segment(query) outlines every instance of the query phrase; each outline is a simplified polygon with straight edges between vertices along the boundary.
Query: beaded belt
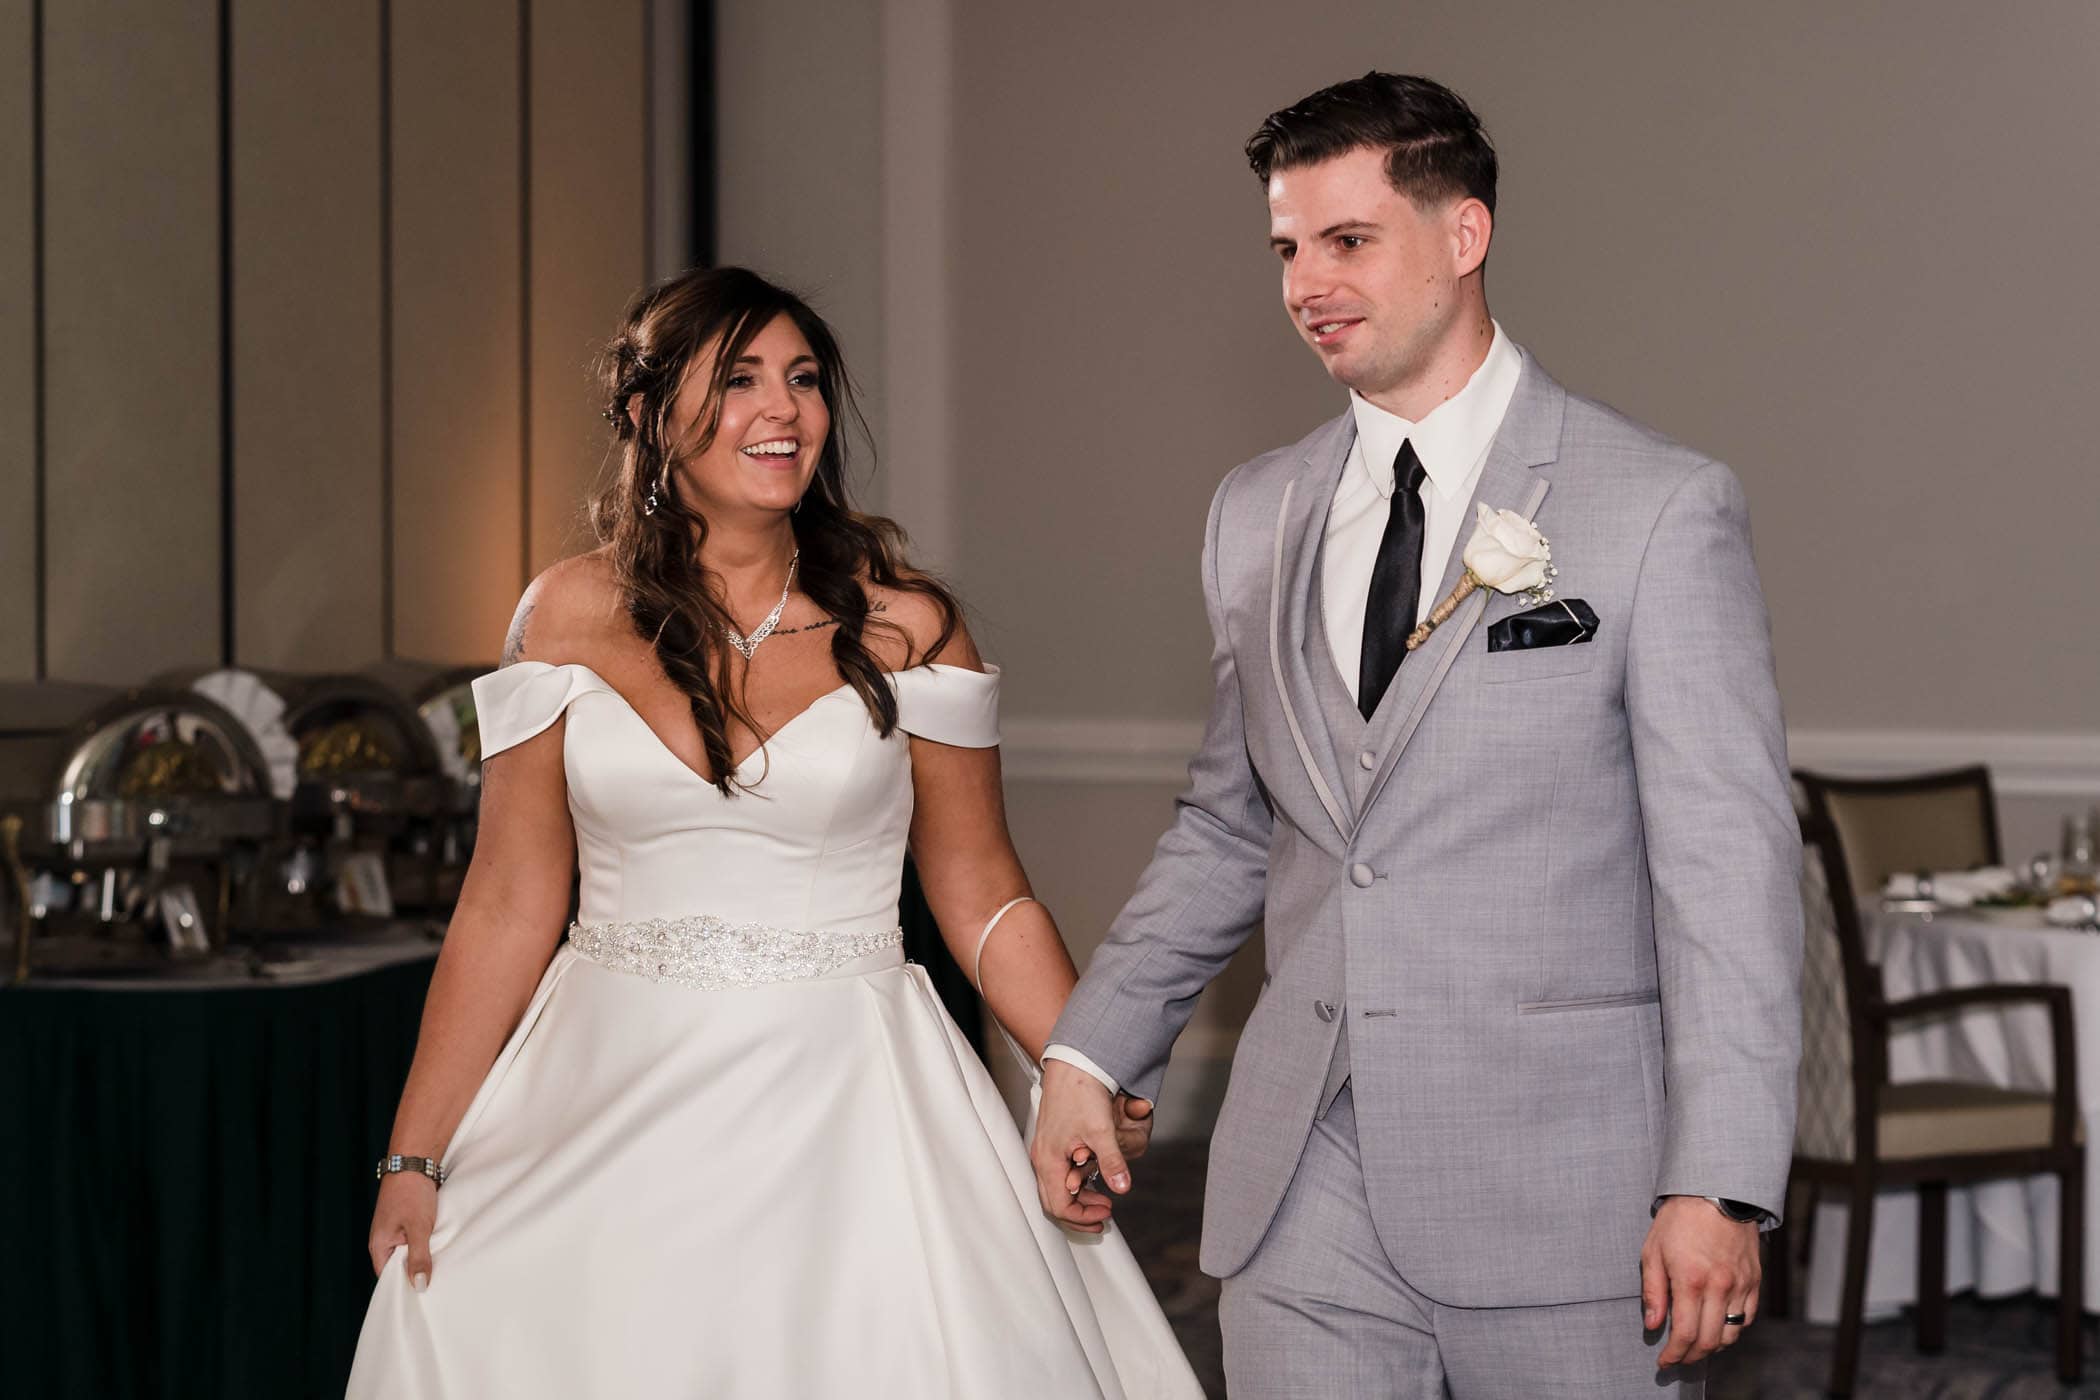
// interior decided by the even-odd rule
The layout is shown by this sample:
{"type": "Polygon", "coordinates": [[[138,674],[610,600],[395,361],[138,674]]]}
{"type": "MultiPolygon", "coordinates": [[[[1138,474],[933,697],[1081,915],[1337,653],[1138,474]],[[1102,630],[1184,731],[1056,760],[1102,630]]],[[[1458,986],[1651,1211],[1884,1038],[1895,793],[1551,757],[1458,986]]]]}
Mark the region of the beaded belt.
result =
{"type": "Polygon", "coordinates": [[[568,943],[581,957],[608,969],[702,990],[746,987],[819,978],[856,959],[902,945],[901,927],[858,934],[796,930],[751,923],[732,923],[709,914],[626,923],[574,924],[568,930],[568,943]]]}

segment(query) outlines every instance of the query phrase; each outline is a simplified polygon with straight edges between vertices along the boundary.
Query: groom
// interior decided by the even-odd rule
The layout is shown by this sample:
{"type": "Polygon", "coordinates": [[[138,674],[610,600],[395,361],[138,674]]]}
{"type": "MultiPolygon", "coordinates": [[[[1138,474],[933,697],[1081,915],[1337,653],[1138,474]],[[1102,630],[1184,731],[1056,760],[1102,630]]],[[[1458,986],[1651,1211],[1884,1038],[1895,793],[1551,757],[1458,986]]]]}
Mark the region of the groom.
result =
{"type": "Polygon", "coordinates": [[[1130,1186],[1113,1134],[1112,1092],[1152,1099],[1195,998],[1259,924],[1265,931],[1265,988],[1242,1033],[1212,1147],[1201,1264],[1221,1279],[1227,1377],[1236,1398],[1698,1394],[1701,1360],[1737,1340],[1756,1312],[1759,1229],[1780,1211],[1791,1143],[1798,1036],[1799,851],[1767,625],[1740,486],[1725,467],[1562,388],[1489,317],[1484,287],[1498,162],[1477,117],[1455,93],[1423,78],[1369,73],[1269,116],[1250,141],[1292,325],[1350,397],[1341,416],[1230,473],[1215,494],[1202,559],[1215,695],[1175,822],[1055,1027],[1032,1155],[1047,1210],[1086,1229],[1109,1209],[1070,1164],[1093,1156],[1114,1192],[1130,1186]],[[1480,505],[1516,513],[1499,532],[1522,555],[1528,520],[1548,543],[1555,576],[1517,594],[1478,588],[1411,651],[1409,636],[1461,582],[1480,505]]]}

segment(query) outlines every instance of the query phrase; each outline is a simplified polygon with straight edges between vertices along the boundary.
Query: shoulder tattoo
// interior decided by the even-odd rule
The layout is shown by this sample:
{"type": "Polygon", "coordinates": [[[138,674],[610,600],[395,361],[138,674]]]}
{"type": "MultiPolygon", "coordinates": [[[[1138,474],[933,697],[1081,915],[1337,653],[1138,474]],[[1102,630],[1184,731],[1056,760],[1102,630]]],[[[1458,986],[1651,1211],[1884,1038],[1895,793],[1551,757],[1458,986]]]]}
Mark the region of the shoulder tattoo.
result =
{"type": "Polygon", "coordinates": [[[521,604],[515,616],[505,641],[499,666],[507,666],[525,658],[527,625],[530,617],[537,604],[529,601],[521,604]]]}

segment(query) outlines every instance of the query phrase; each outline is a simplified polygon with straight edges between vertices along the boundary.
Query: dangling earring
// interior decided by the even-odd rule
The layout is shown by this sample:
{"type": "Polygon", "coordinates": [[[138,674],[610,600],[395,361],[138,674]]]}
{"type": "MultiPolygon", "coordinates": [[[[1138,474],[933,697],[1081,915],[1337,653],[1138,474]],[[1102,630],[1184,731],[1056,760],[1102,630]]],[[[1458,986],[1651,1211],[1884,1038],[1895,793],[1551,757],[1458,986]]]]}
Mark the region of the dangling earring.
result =
{"type": "Polygon", "coordinates": [[[802,503],[802,498],[798,497],[797,501],[791,509],[791,514],[798,514],[802,503]]]}
{"type": "Polygon", "coordinates": [[[643,505],[643,512],[645,516],[653,516],[659,510],[659,499],[656,485],[652,483],[643,505]]]}

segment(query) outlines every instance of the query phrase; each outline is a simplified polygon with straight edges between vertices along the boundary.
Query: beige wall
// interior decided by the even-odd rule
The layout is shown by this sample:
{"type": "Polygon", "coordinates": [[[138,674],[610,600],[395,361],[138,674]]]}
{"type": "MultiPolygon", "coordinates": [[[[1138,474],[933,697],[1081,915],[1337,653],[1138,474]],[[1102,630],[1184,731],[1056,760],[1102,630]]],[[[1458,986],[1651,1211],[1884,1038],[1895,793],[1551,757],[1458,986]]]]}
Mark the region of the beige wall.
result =
{"type": "Polygon", "coordinates": [[[667,133],[682,137],[683,65],[648,51],[651,28],[684,49],[679,0],[295,0],[235,0],[227,9],[229,270],[231,413],[222,423],[219,7],[85,0],[43,7],[44,337],[35,330],[33,6],[0,3],[0,185],[13,193],[0,217],[0,665],[0,676],[35,676],[40,621],[52,678],[134,683],[165,668],[218,662],[315,670],[358,667],[388,653],[455,662],[493,657],[527,573],[579,544],[579,503],[603,456],[590,361],[658,255],[651,238],[683,237],[684,172],[652,166],[667,133]],[[40,349],[48,441],[39,458],[33,433],[40,349]],[[38,610],[39,481],[46,552],[38,610]],[[232,553],[231,598],[222,586],[222,550],[232,553]]]}
{"type": "Polygon", "coordinates": [[[79,680],[123,680],[200,659],[194,642],[220,634],[220,314],[215,6],[204,0],[86,0],[43,7],[45,206],[46,626],[49,673],[79,680]]]}
{"type": "MultiPolygon", "coordinates": [[[[881,362],[880,69],[876,60],[883,6],[864,0],[819,0],[786,8],[756,0],[733,0],[717,6],[718,197],[716,243],[719,263],[750,266],[800,291],[833,326],[876,429],[885,384],[881,362]]],[[[879,500],[883,483],[863,478],[864,495],[879,500]]]]}
{"type": "MultiPolygon", "coordinates": [[[[952,564],[1013,670],[1011,710],[1028,718],[1185,721],[1201,711],[1205,645],[1192,566],[1205,504],[1223,470],[1332,414],[1342,399],[1282,322],[1259,196],[1238,149],[1260,115],[1324,82],[1375,64],[1441,75],[1476,102],[1502,149],[1506,174],[1490,287],[1497,316],[1562,379],[1731,462],[1749,487],[1792,724],[1814,734],[2093,735],[2100,648],[2076,644],[2093,598],[2088,537],[2098,511],[2077,407],[2085,326],[2100,306],[2100,268],[2082,246],[2100,211],[2100,9],[2083,3],[1782,3],[1732,12],[1670,4],[1327,4],[1282,24],[1266,3],[1023,7],[837,0],[787,13],[753,3],[724,5],[723,246],[819,290],[867,364],[868,322],[913,314],[882,290],[907,234],[945,241],[948,451],[936,470],[963,522],[952,564]],[[946,90],[946,146],[896,149],[899,92],[946,90]],[[916,229],[866,191],[876,167],[937,187],[916,229]],[[930,25],[949,53],[897,52],[885,35],[930,25]],[[790,70],[807,78],[795,105],[767,100],[790,70]],[[1964,664],[1958,641],[1984,640],[1990,665],[1964,664]]],[[[905,375],[894,355],[876,367],[884,386],[905,375]]]]}
{"type": "Polygon", "coordinates": [[[391,543],[396,649],[405,656],[456,660],[489,656],[505,630],[529,564],[525,511],[531,494],[524,419],[525,230],[522,219],[528,115],[522,104],[519,7],[505,0],[407,6],[393,17],[392,307],[394,336],[391,543]]]}
{"type": "MultiPolygon", "coordinates": [[[[374,115],[380,92],[380,0],[294,5],[247,0],[233,7],[233,308],[236,656],[269,657],[273,666],[319,669],[382,655],[384,592],[375,549],[385,527],[383,482],[382,221],[373,202],[381,182],[382,131],[374,115]],[[365,217],[344,217],[342,194],[360,191],[365,217]]],[[[217,500],[216,473],[207,499],[217,500]]]]}
{"type": "MultiPolygon", "coordinates": [[[[2100,667],[2091,540],[2100,512],[2083,415],[2084,339],[2100,310],[2100,266],[2085,250],[2100,211],[2100,8],[2075,0],[1978,7],[1963,0],[1785,1],[1754,7],[1352,0],[1284,12],[1261,0],[1036,7],[884,0],[874,36],[839,18],[877,7],[729,5],[744,62],[764,73],[822,45],[822,72],[862,65],[850,83],[814,82],[800,105],[725,113],[725,138],[763,123],[763,160],[828,200],[866,180],[859,139],[874,74],[886,185],[874,220],[881,274],[868,279],[869,217],[802,219],[753,200],[744,247],[794,245],[783,271],[884,319],[886,411],[918,392],[923,447],[892,473],[893,507],[918,532],[932,519],[987,650],[1005,666],[1009,797],[1023,853],[1082,957],[1095,944],[1164,822],[1207,697],[1207,647],[1195,569],[1205,505],[1224,470],[1337,412],[1343,400],[1283,323],[1260,197],[1239,146],[1267,111],[1371,66],[1436,75],[1469,96],[1498,142],[1505,168],[1490,287],[1495,314],[1561,379],[1733,464],[1748,487],[1797,762],[1869,772],[1988,760],[1999,776],[2009,851],[2049,844],[2061,810],[2100,799],[2100,667]],[[946,250],[930,278],[914,250],[946,250]],[[947,118],[927,140],[928,103],[947,118]]],[[[1244,965],[1205,1004],[1176,1057],[1181,1084],[1201,1090],[1245,1005],[1244,965]]],[[[725,229],[741,158],[761,151],[739,136],[724,153],[725,229]]]]}
{"type": "Polygon", "coordinates": [[[966,579],[1016,663],[1016,700],[1030,712],[1186,715],[1204,699],[1191,560],[1206,500],[1223,468],[1301,433],[1341,401],[1282,323],[1259,195],[1237,149],[1264,111],[1374,64],[1442,76],[1481,110],[1506,160],[1490,300],[1506,328],[1564,380],[1733,463],[1749,488],[1792,722],[1811,727],[2092,731],[2100,648],[2066,642],[2092,633],[2092,529],[2100,514],[2080,394],[2100,272],[2087,247],[2100,207],[2100,9],[2087,4],[1778,3],[1755,7],[1353,3],[1308,7],[1281,25],[1274,6],[1237,0],[1201,7],[1067,6],[1053,22],[1013,6],[958,6],[959,142],[955,165],[959,298],[989,343],[964,361],[956,399],[966,579]],[[1960,664],[1957,639],[1987,640],[1989,665],[1960,664]],[[1061,606],[1040,605],[1055,578],[1061,606]]]}
{"type": "Polygon", "coordinates": [[[582,503],[606,464],[610,440],[594,368],[597,355],[625,307],[648,282],[647,120],[639,78],[646,66],[643,3],[536,6],[532,47],[531,310],[528,396],[531,406],[530,565],[535,571],[592,543],[582,503]]]}

